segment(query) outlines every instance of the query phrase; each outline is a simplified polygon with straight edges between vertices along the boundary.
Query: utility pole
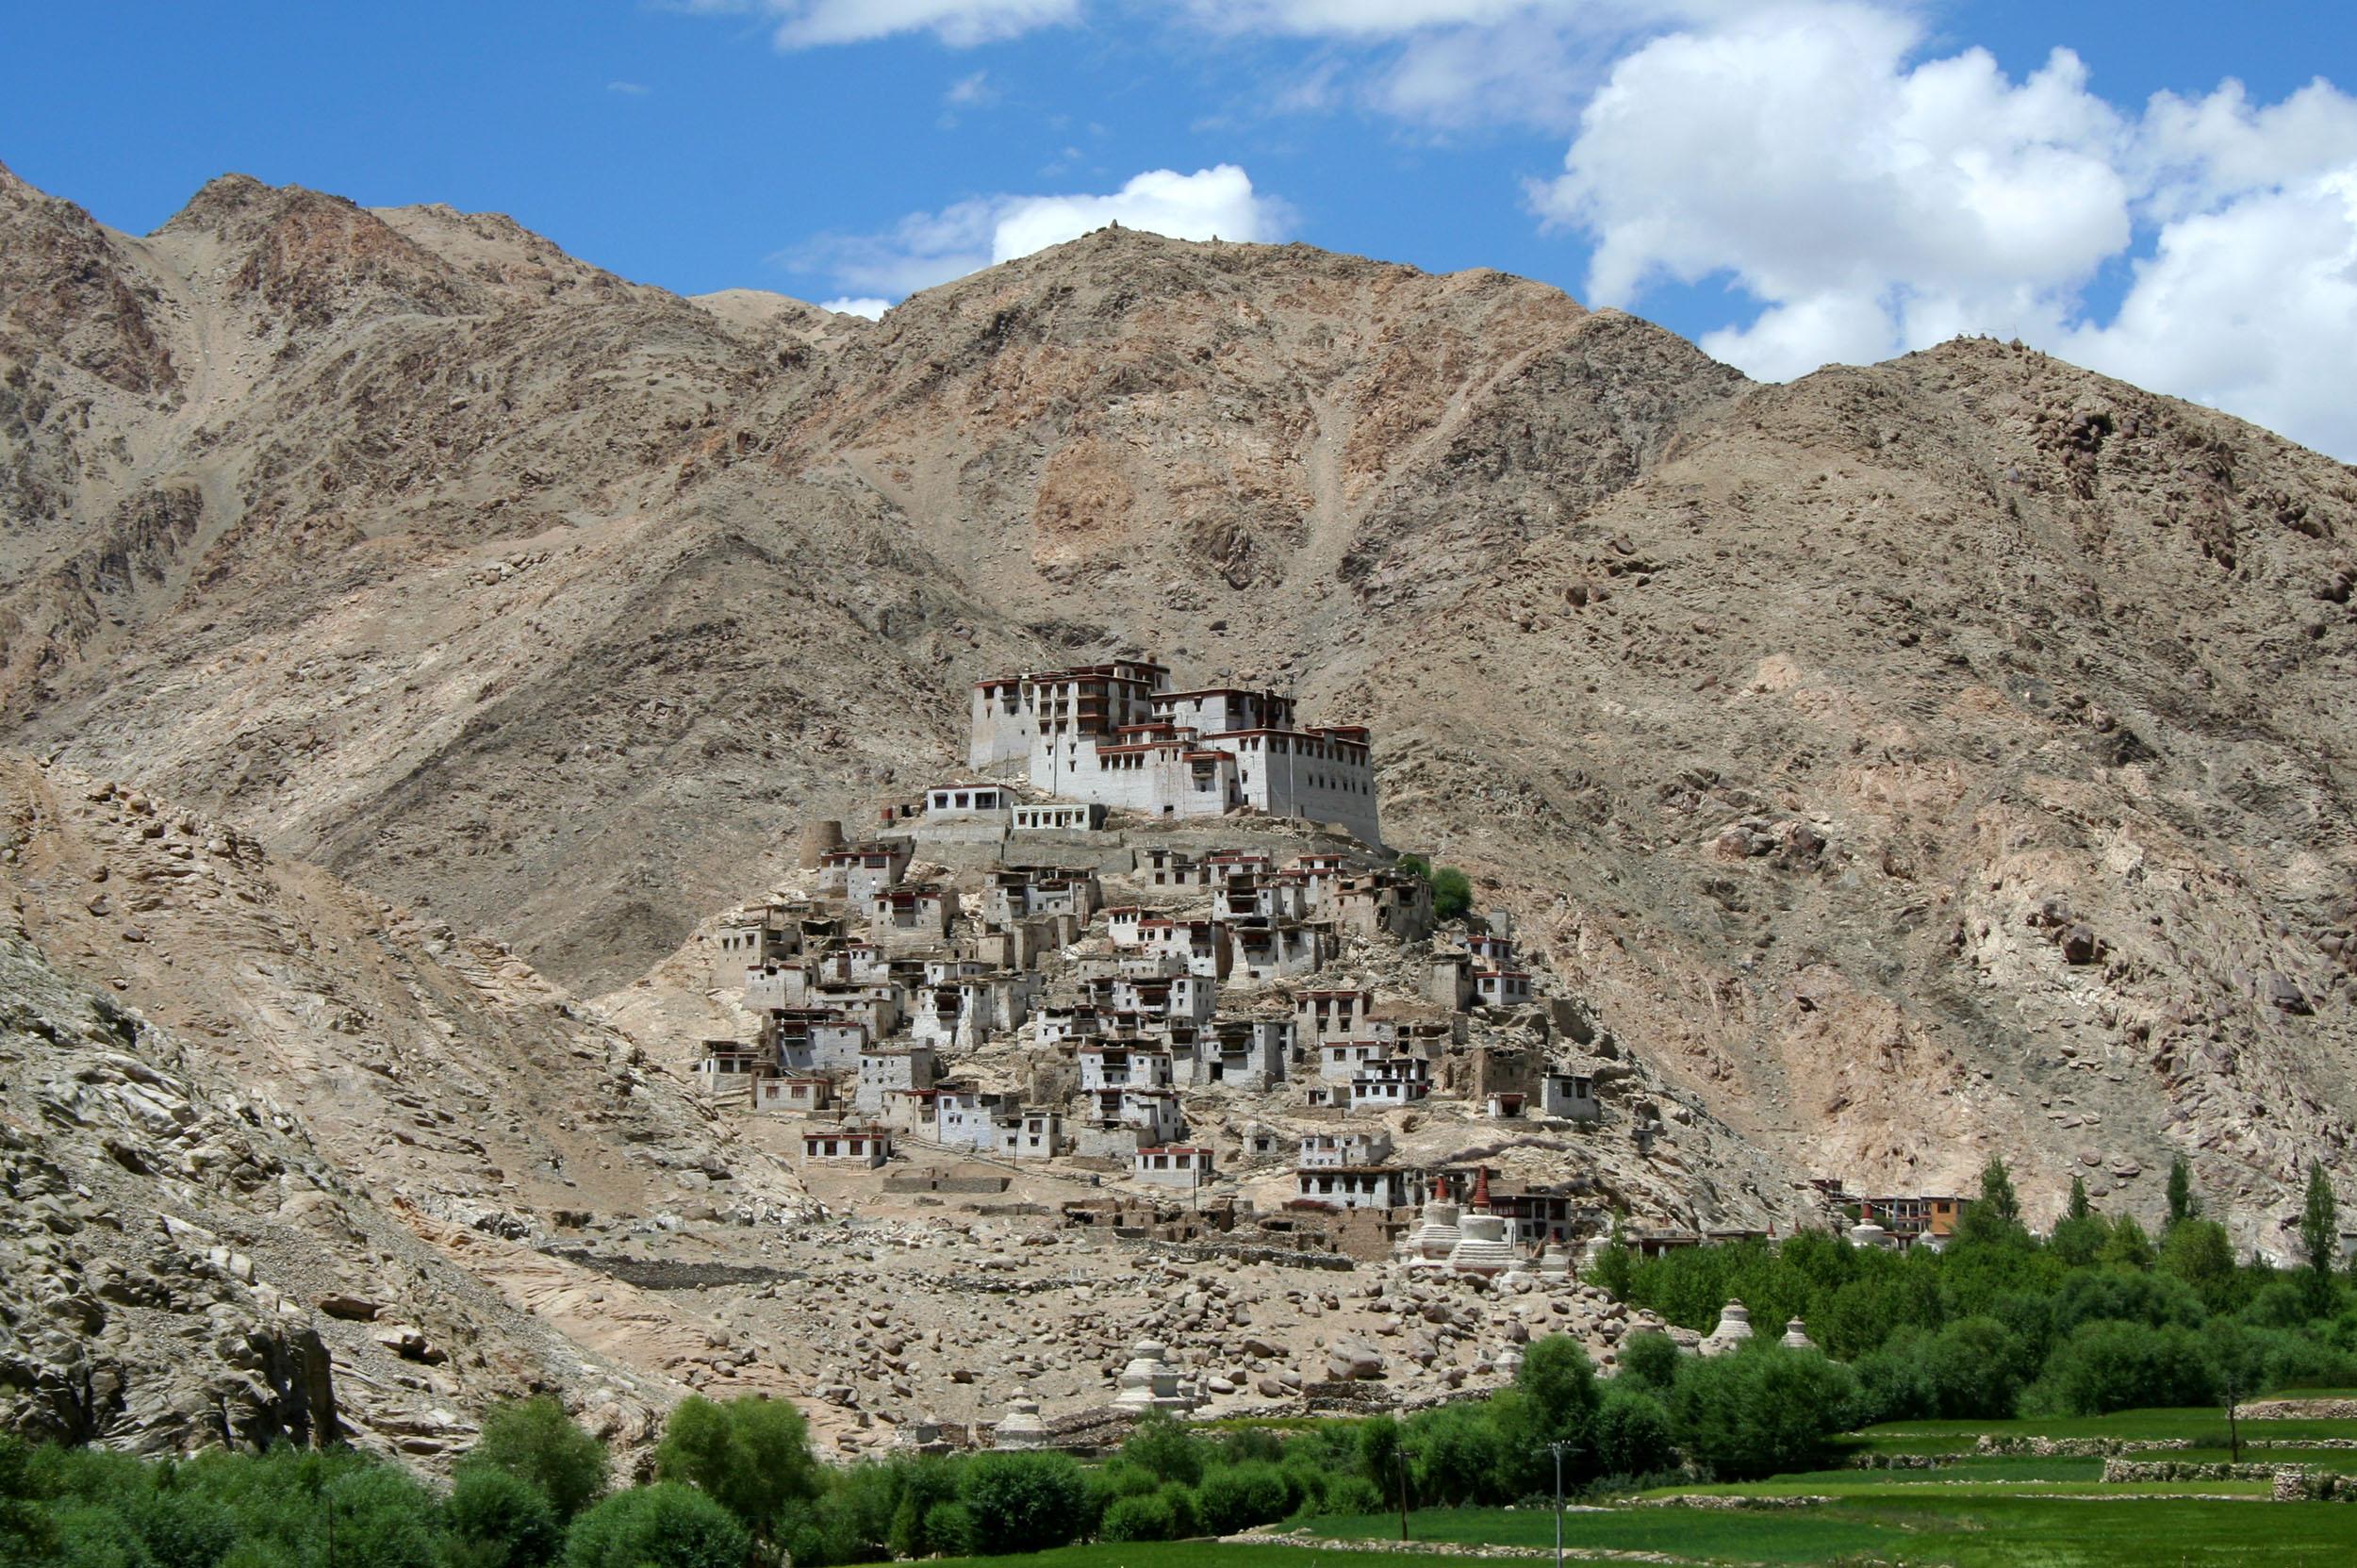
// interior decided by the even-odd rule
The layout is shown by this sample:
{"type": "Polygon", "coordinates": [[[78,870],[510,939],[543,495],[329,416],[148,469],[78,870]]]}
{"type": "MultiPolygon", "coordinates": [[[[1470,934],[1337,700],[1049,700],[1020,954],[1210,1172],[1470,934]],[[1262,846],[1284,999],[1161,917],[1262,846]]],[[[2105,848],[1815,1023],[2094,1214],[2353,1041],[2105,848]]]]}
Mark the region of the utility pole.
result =
{"type": "Polygon", "coordinates": [[[2239,1443],[2237,1418],[2238,1395],[2236,1379],[2233,1371],[2230,1369],[2225,1374],[2228,1416],[2230,1428],[2230,1448],[2233,1464],[2239,1464],[2239,1443]]]}
{"type": "Polygon", "coordinates": [[[1562,1469],[1565,1453],[1574,1445],[1569,1441],[1556,1440],[1546,1445],[1554,1460],[1555,1478],[1555,1557],[1556,1568],[1562,1568],[1563,1555],[1563,1525],[1564,1511],[1562,1469]]]}

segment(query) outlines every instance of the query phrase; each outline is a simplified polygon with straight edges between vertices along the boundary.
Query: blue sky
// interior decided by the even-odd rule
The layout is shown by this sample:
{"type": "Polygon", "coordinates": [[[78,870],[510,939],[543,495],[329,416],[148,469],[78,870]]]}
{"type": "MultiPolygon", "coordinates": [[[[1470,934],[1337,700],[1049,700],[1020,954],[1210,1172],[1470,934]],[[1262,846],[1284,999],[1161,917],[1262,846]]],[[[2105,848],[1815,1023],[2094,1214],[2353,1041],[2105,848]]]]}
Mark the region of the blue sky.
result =
{"type": "Polygon", "coordinates": [[[27,5],[0,20],[0,161],[123,229],[148,230],[223,170],[332,190],[373,206],[429,200],[507,212],[590,262],[684,292],[750,285],[821,301],[876,301],[1113,217],[1178,232],[1303,240],[1433,269],[1499,266],[1659,320],[1756,375],[1784,376],[1978,330],[2022,336],[2077,360],[2238,411],[2345,456],[2357,456],[2357,414],[2340,404],[2357,338],[2357,21],[2343,8],[2161,2],[2135,8],[1820,0],[683,0],[682,4],[27,5]]]}

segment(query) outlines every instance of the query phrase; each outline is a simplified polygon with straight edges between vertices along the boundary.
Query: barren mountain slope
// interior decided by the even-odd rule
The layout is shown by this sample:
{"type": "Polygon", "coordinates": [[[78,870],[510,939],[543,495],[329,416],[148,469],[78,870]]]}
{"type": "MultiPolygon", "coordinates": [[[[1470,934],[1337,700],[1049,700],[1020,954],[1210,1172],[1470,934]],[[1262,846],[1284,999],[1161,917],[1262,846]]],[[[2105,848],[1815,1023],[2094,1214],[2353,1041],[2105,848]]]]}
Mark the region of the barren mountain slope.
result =
{"type": "Polygon", "coordinates": [[[454,935],[270,852],[246,834],[87,776],[0,756],[0,909],[7,916],[8,1065],[0,1102],[16,1202],[49,1194],[67,1206],[61,1221],[29,1206],[0,1235],[1,1276],[33,1287],[18,1264],[46,1255],[58,1301],[25,1321],[86,1320],[87,1345],[11,1346],[2,1360],[58,1368],[19,1396],[47,1411],[35,1424],[119,1443],[177,1446],[225,1419],[244,1437],[322,1418],[307,1378],[325,1372],[343,1421],[388,1446],[438,1453],[488,1397],[540,1386],[563,1390],[622,1439],[638,1440],[685,1380],[711,1375],[713,1328],[692,1302],[654,1298],[534,1249],[553,1238],[615,1239],[695,1222],[757,1238],[813,1213],[798,1179],[687,1096],[679,1082],[495,945],[454,935]],[[152,1338],[164,1319],[124,1318],[121,1333],[98,1333],[115,1305],[201,1316],[206,1291],[294,1346],[267,1352],[277,1397],[245,1394],[230,1362],[235,1408],[194,1395],[203,1378],[152,1338]],[[108,1295],[94,1253],[157,1278],[108,1295]],[[255,1260],[241,1270],[205,1256],[216,1244],[255,1260]],[[378,1305],[378,1312],[314,1309],[339,1296],[378,1305]],[[93,1395],[76,1378],[104,1368],[112,1393],[93,1395]],[[157,1211],[211,1236],[154,1230],[157,1211]],[[404,1354],[392,1329],[408,1328],[425,1345],[404,1354]]]}
{"type": "Polygon", "coordinates": [[[1987,342],[1759,388],[1655,327],[1492,272],[1442,276],[1294,247],[1195,245],[1110,230],[915,297],[876,324],[737,298],[688,303],[606,278],[503,222],[421,208],[381,214],[231,178],[144,241],[25,193],[0,213],[8,275],[59,307],[12,316],[1,348],[0,468],[12,487],[0,587],[0,698],[19,741],[175,794],[590,986],[624,981],[766,875],[788,829],[955,765],[965,681],[992,669],[1141,643],[1196,673],[1292,679],[1318,717],[1371,722],[1394,839],[1442,845],[1527,916],[1624,1040],[1655,1052],[1791,1165],[1873,1183],[1958,1184],[1989,1147],[2027,1155],[2030,1191],[2056,1195],[2072,1168],[2143,1196],[2170,1147],[2195,1148],[2256,1240],[2303,1155],[2346,1145],[2355,853],[2349,841],[2353,474],[2239,422],[1987,342]]]}

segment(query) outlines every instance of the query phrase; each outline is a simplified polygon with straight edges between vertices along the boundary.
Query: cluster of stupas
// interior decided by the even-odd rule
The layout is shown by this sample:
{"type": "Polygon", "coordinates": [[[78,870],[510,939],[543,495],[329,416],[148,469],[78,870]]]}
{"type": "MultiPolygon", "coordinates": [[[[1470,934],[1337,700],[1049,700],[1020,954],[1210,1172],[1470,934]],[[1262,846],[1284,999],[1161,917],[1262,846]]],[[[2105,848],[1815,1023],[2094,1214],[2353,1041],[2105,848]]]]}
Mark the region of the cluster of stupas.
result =
{"type": "MultiPolygon", "coordinates": [[[[1720,1320],[1711,1332],[1701,1340],[1696,1348],[1702,1356],[1709,1357],[1731,1353],[1755,1337],[1748,1308],[1739,1299],[1730,1299],[1723,1307],[1720,1320]]],[[[1779,1343],[1786,1347],[1796,1349],[1817,1349],[1816,1345],[1806,1335],[1805,1320],[1797,1316],[1788,1320],[1779,1343]]]]}
{"type": "MultiPolygon", "coordinates": [[[[1470,1202],[1461,1207],[1450,1199],[1442,1180],[1436,1176],[1429,1197],[1419,1210],[1419,1225],[1402,1239],[1396,1256],[1410,1270],[1490,1278],[1502,1274],[1532,1272],[1533,1264],[1516,1246],[1510,1219],[1492,1211],[1487,1168],[1477,1168],[1470,1202]]],[[[1550,1244],[1536,1265],[1536,1273],[1544,1279],[1568,1282],[1572,1274],[1569,1258],[1558,1245],[1550,1244]]]]}

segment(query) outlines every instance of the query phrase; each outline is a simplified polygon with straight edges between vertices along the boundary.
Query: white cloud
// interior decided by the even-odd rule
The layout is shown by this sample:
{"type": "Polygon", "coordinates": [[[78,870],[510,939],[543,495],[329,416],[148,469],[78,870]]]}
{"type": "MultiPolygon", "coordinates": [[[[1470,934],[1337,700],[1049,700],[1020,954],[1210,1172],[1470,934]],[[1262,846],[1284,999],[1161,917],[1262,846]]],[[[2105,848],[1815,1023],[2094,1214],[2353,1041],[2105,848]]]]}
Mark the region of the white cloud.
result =
{"type": "Polygon", "coordinates": [[[606,83],[606,91],[623,96],[637,97],[649,95],[652,90],[647,85],[633,81],[617,79],[606,83]]]}
{"type": "Polygon", "coordinates": [[[953,107],[985,107],[997,101],[997,91],[989,83],[987,71],[978,70],[953,83],[944,95],[944,103],[953,107]]]}
{"type": "Polygon", "coordinates": [[[826,238],[782,258],[800,270],[828,272],[843,288],[896,297],[1053,245],[1113,223],[1188,239],[1267,240],[1281,238],[1291,221],[1284,204],[1256,190],[1244,169],[1225,164],[1186,174],[1161,169],[1138,174],[1110,194],[1011,195],[969,200],[934,213],[914,213],[882,235],[826,238]]]}
{"type": "Polygon", "coordinates": [[[1654,283],[1728,277],[1761,306],[1755,321],[1703,336],[1705,349],[1757,375],[1786,379],[1829,361],[1869,361],[1969,331],[2016,335],[2164,390],[2219,404],[2339,453],[2357,451],[2357,415],[2340,414],[2327,391],[2357,352],[2357,103],[2320,82],[2276,106],[2253,108],[2236,83],[2197,102],[2163,95],[2131,120],[2090,91],[2084,65],[2065,49],[2017,83],[1982,49],[1919,60],[1922,34],[1909,18],[1863,4],[1790,4],[1654,39],[1624,56],[1583,110],[1560,176],[1532,190],[1541,216],[1594,239],[1587,289],[1595,304],[1635,305],[1654,283]],[[2108,323],[2090,320],[2086,295],[2102,269],[2132,261],[2129,290],[2108,323]]]}
{"type": "Polygon", "coordinates": [[[712,12],[753,12],[775,20],[775,42],[787,49],[862,42],[905,34],[926,33],[953,47],[968,47],[1013,38],[1035,29],[1075,22],[1082,11],[1082,0],[689,0],[689,9],[712,12]]]}
{"type": "Polygon", "coordinates": [[[890,306],[891,302],[882,298],[867,297],[839,297],[823,302],[819,307],[832,312],[862,317],[871,321],[879,321],[890,306]]]}
{"type": "Polygon", "coordinates": [[[2064,355],[2144,386],[2196,398],[2266,425],[2326,453],[2357,462],[2357,405],[2348,398],[2351,366],[2357,366],[2357,162],[2284,188],[2255,190],[2162,226],[2153,256],[2135,265],[2134,283],[2110,322],[2074,326],[2053,345],[2064,355]]]}

